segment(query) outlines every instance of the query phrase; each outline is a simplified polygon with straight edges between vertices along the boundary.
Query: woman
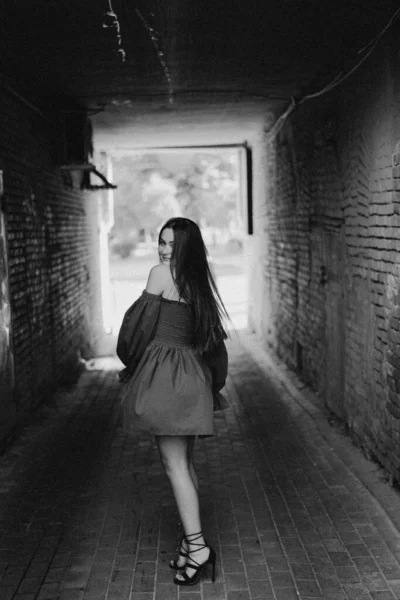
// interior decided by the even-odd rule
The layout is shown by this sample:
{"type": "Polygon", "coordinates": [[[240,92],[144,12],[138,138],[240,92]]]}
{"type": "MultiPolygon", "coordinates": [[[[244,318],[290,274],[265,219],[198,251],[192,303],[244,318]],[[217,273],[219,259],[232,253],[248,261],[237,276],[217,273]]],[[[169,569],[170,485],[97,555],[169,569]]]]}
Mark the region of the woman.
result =
{"type": "Polygon", "coordinates": [[[159,264],[151,269],[145,291],[125,314],[118,339],[117,353],[126,367],[120,377],[126,383],[122,399],[123,417],[126,429],[131,432],[148,431],[155,434],[161,460],[171,483],[184,532],[180,542],[179,557],[169,565],[178,572],[173,580],[177,585],[184,586],[196,584],[206,564],[211,564],[213,582],[215,578],[216,552],[205,542],[201,527],[197,476],[192,461],[195,435],[213,435],[213,411],[227,407],[220,404],[219,390],[224,386],[227,372],[227,356],[224,341],[227,337],[221,321],[227,314],[218,292],[207,261],[207,253],[199,228],[193,221],[183,218],[172,218],[164,224],[159,235],[159,264]]]}

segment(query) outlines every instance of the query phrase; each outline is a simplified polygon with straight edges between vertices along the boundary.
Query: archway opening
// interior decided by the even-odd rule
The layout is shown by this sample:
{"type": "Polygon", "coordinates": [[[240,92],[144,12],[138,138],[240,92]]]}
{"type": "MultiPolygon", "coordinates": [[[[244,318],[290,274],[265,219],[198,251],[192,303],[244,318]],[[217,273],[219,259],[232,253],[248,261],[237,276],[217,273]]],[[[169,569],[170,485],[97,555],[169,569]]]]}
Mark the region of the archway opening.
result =
{"type": "Polygon", "coordinates": [[[248,148],[242,144],[221,146],[200,146],[173,148],[151,148],[114,151],[111,155],[113,178],[119,184],[114,193],[114,224],[109,233],[110,322],[113,335],[117,333],[125,311],[145,288],[147,276],[150,268],[158,262],[157,245],[158,233],[163,223],[172,216],[185,216],[194,220],[200,225],[218,287],[235,329],[247,328],[247,300],[246,239],[252,228],[249,192],[249,183],[251,179],[248,148]]]}

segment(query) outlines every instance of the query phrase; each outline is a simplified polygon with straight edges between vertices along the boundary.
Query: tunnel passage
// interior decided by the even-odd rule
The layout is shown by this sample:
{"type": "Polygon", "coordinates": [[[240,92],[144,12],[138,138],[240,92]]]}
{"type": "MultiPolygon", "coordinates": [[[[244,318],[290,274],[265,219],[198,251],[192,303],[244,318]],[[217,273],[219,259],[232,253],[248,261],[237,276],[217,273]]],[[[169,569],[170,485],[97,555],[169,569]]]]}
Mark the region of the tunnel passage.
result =
{"type": "Polygon", "coordinates": [[[253,3],[237,3],[229,14],[221,1],[208,6],[198,2],[138,3],[69,0],[63,3],[39,1],[25,3],[24,12],[13,2],[1,6],[0,125],[1,216],[0,245],[1,441],[5,443],[41,404],[50,402],[55,389],[76,380],[86,359],[100,352],[106,342],[103,296],[106,226],[112,217],[104,200],[116,184],[109,171],[109,153],[133,148],[240,145],[251,150],[252,229],[247,231],[246,257],[249,280],[249,324],[264,348],[279,356],[347,427],[358,440],[398,481],[399,475],[400,364],[399,359],[399,125],[398,8],[395,1],[371,1],[361,7],[355,0],[331,4],[312,2],[305,8],[294,2],[273,2],[261,8],[253,3]]]}

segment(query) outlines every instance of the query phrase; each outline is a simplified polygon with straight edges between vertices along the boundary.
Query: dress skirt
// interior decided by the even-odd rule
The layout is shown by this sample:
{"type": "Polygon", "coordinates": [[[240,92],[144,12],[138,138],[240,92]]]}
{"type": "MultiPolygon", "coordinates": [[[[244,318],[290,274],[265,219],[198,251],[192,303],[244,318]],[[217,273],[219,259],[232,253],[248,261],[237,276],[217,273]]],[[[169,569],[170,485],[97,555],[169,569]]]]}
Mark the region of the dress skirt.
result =
{"type": "Polygon", "coordinates": [[[190,312],[187,304],[162,298],[154,337],[145,350],[132,376],[123,384],[122,401],[122,417],[125,430],[131,433],[145,431],[158,435],[213,435],[213,403],[212,376],[210,368],[196,350],[193,344],[193,330],[190,312]]]}

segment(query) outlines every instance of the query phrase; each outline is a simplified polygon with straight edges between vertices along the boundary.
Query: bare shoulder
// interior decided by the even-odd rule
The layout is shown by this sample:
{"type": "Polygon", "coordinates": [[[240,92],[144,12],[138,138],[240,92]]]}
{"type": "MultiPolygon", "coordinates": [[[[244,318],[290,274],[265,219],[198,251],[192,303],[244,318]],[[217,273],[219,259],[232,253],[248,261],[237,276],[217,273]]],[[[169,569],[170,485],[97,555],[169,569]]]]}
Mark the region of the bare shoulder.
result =
{"type": "Polygon", "coordinates": [[[146,287],[146,291],[150,293],[157,294],[161,294],[167,287],[172,278],[169,266],[164,264],[158,264],[151,268],[148,279],[146,287]]]}

